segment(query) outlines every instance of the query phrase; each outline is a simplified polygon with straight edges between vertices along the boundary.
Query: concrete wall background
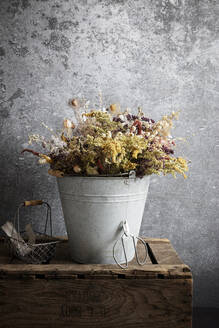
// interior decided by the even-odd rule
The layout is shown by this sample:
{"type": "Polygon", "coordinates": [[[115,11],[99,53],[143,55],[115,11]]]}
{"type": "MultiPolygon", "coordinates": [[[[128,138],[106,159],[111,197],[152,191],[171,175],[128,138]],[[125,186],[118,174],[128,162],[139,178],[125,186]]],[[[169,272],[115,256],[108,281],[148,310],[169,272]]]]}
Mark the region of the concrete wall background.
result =
{"type": "MultiPolygon", "coordinates": [[[[134,107],[141,105],[147,114],[155,119],[172,110],[182,109],[180,120],[176,125],[174,135],[187,137],[188,143],[179,147],[180,151],[192,161],[188,179],[152,176],[149,194],[145,210],[142,234],[153,237],[166,237],[170,239],[184,261],[191,266],[194,274],[195,306],[219,307],[219,261],[218,172],[219,131],[218,100],[219,66],[218,5],[216,0],[159,0],[155,1],[131,0],[83,0],[77,1],[65,0],[1,0],[0,11],[1,34],[0,43],[0,145],[1,149],[0,164],[0,215],[1,223],[12,217],[19,202],[32,198],[42,198],[48,200],[53,207],[55,234],[65,234],[65,229],[55,179],[47,175],[47,169],[37,165],[36,159],[29,155],[22,157],[19,152],[27,145],[28,135],[35,133],[48,134],[41,125],[42,121],[52,128],[58,128],[63,117],[68,117],[71,112],[66,102],[73,96],[84,96],[95,103],[97,99],[98,90],[101,89],[106,103],[120,102],[124,106],[134,107]]],[[[24,215],[24,221],[28,219],[28,215],[33,214],[39,227],[43,224],[39,218],[40,214],[29,213],[24,215]]]]}

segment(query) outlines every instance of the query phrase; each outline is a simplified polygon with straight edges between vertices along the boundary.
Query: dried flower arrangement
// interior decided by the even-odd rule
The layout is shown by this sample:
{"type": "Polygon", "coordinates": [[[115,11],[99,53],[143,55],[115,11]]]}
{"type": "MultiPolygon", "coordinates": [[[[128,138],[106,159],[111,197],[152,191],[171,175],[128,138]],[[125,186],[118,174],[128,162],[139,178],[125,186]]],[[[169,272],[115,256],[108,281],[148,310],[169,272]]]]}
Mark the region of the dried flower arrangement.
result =
{"type": "Polygon", "coordinates": [[[75,114],[76,123],[66,118],[63,123],[63,129],[59,135],[53,134],[49,141],[38,135],[30,136],[29,143],[36,142],[40,142],[46,153],[39,153],[29,149],[24,149],[23,152],[28,151],[39,157],[39,163],[50,163],[50,168],[49,173],[56,176],[61,177],[65,175],[78,175],[82,176],[103,175],[124,175],[133,169],[140,178],[145,175],[158,174],[162,173],[165,175],[170,173],[175,177],[176,173],[180,173],[186,178],[185,172],[188,171],[188,161],[181,157],[176,157],[174,154],[175,139],[170,136],[170,132],[173,126],[173,119],[178,119],[178,112],[173,112],[156,122],[146,116],[139,107],[138,114],[134,115],[127,110],[122,112],[119,105],[113,104],[106,109],[88,110],[86,106],[80,106],[78,99],[72,99],[71,104],[75,114]]]}

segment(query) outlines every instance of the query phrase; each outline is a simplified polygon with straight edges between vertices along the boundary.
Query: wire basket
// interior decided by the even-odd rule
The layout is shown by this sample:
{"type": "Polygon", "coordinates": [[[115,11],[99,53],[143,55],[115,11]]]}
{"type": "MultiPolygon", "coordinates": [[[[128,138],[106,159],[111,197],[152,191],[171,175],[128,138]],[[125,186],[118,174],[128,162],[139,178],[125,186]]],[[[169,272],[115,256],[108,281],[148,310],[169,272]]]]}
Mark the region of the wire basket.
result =
{"type": "Polygon", "coordinates": [[[12,226],[11,236],[6,238],[6,242],[9,248],[12,259],[17,258],[21,260],[26,263],[33,264],[44,264],[49,263],[55,254],[56,245],[62,241],[52,236],[52,223],[51,208],[49,204],[41,200],[32,200],[30,201],[26,201],[20,204],[15,215],[14,220],[14,226],[12,226]],[[37,205],[46,205],[47,209],[46,218],[45,228],[43,233],[38,232],[34,231],[35,238],[35,242],[31,242],[28,238],[26,232],[20,230],[20,211],[22,207],[33,206],[37,205]],[[46,233],[48,224],[50,227],[50,236],[46,233]],[[16,226],[17,232],[15,229],[16,226]]]}

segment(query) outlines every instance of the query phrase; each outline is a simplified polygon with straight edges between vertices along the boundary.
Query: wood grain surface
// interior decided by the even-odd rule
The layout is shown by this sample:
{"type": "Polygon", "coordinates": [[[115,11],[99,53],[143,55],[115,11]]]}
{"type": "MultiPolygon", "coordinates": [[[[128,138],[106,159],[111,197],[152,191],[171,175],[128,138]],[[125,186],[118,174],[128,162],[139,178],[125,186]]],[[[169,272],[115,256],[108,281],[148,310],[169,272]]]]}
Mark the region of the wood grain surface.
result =
{"type": "Polygon", "coordinates": [[[72,279],[53,280],[41,279],[24,279],[22,280],[13,280],[7,285],[4,281],[0,281],[1,300],[0,299],[1,327],[21,327],[25,328],[36,327],[109,327],[157,327],[171,327],[184,328],[191,327],[191,282],[187,279],[178,279],[168,280],[156,279],[138,280],[130,279],[106,280],[72,279]]]}

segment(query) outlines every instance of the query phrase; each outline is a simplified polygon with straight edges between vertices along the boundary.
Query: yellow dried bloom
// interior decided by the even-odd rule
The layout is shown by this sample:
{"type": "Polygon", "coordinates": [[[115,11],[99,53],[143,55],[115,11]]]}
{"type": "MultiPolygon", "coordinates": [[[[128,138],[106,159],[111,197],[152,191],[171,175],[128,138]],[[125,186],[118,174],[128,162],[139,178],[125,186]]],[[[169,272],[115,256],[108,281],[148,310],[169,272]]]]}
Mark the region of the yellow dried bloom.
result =
{"type": "Polygon", "coordinates": [[[121,164],[122,169],[126,172],[133,170],[135,170],[137,164],[130,161],[131,160],[126,159],[125,158],[121,164]]]}
{"type": "Polygon", "coordinates": [[[86,168],[86,171],[87,175],[98,175],[99,174],[97,168],[98,167],[92,167],[88,165],[86,168]]]}
{"type": "Polygon", "coordinates": [[[108,138],[107,140],[102,143],[103,151],[103,152],[105,155],[106,159],[110,160],[113,163],[117,163],[117,156],[122,152],[120,143],[115,140],[111,139],[113,138],[108,138]]]}

